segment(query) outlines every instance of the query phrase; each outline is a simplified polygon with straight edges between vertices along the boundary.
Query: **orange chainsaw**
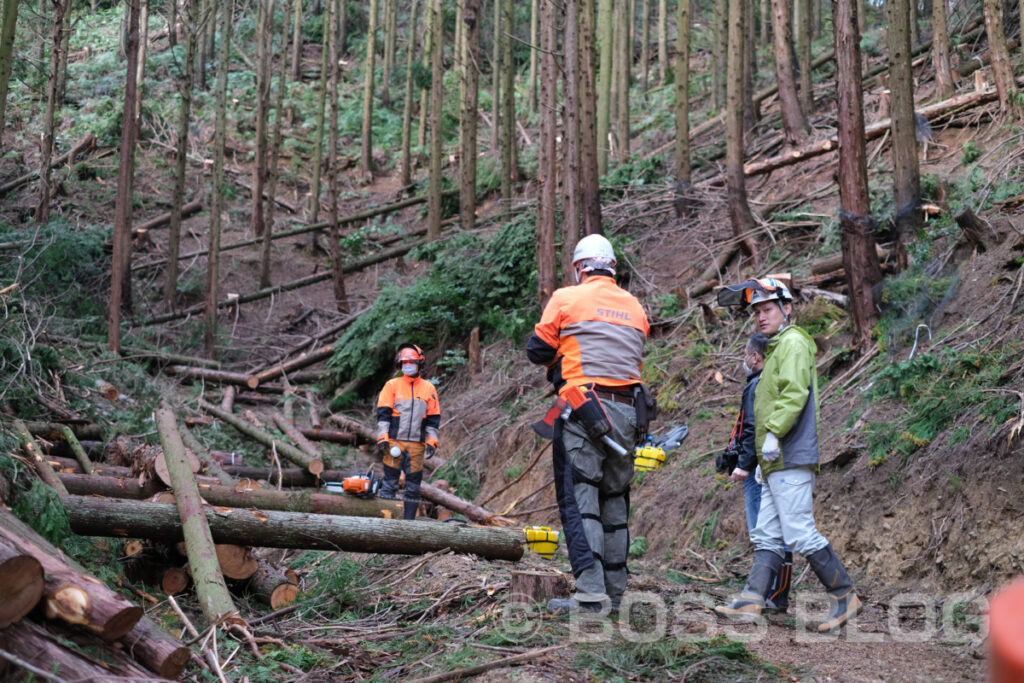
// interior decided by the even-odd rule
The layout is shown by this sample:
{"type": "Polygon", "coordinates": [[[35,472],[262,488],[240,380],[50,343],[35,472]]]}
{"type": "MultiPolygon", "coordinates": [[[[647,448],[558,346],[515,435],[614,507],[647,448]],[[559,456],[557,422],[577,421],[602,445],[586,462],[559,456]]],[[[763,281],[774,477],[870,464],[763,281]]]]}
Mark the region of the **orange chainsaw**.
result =
{"type": "Polygon", "coordinates": [[[342,490],[347,493],[363,498],[371,498],[375,497],[381,488],[382,480],[374,474],[371,468],[365,475],[361,474],[350,476],[343,479],[342,484],[342,490]]]}

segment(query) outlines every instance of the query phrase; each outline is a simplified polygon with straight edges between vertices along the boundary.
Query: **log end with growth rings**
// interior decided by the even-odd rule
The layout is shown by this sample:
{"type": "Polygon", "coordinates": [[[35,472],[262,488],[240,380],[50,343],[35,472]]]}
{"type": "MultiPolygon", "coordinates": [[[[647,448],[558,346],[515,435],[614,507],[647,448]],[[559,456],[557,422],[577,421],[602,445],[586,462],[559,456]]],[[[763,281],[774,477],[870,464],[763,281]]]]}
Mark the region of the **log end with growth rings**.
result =
{"type": "Polygon", "coordinates": [[[38,560],[28,555],[19,555],[11,558],[0,564],[0,629],[18,621],[32,610],[42,597],[44,586],[43,570],[38,560]]]}

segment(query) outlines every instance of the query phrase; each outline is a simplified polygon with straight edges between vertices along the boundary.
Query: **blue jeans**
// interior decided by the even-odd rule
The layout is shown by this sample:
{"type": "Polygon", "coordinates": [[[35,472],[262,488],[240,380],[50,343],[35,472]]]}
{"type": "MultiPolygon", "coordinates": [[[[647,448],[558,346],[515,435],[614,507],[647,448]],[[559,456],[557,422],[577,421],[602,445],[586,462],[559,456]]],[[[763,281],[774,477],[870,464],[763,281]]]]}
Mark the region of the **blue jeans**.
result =
{"type": "Polygon", "coordinates": [[[752,471],[744,481],[745,510],[748,532],[748,534],[752,534],[753,530],[757,526],[758,514],[761,502],[761,493],[762,485],[757,482],[753,472],[752,471]]]}

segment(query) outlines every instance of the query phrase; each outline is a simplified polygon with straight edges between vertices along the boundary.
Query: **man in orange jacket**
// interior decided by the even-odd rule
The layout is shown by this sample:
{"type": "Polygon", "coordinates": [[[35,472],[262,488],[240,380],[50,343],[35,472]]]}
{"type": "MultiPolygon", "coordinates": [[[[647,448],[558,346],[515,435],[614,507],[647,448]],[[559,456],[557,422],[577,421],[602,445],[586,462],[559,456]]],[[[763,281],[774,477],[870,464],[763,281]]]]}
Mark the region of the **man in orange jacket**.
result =
{"type": "Polygon", "coordinates": [[[525,349],[530,362],[546,365],[548,378],[562,396],[572,387],[593,388],[613,427],[608,436],[624,449],[624,454],[589,435],[575,413],[554,423],[553,449],[556,495],[575,583],[575,593],[570,599],[552,599],[547,605],[549,613],[617,611],[625,589],[627,573],[629,489],[633,474],[633,451],[646,425],[638,425],[642,355],[650,324],[639,300],[614,282],[616,260],[611,243],[601,235],[588,235],[579,241],[574,252],[573,265],[578,285],[558,289],[552,295],[525,349]]]}
{"type": "Polygon", "coordinates": [[[404,519],[409,520],[415,519],[420,497],[424,458],[431,458],[439,446],[438,433],[440,422],[440,410],[436,388],[420,376],[425,360],[422,350],[414,344],[407,343],[400,346],[394,362],[402,374],[388,381],[380,393],[377,406],[378,432],[377,446],[383,460],[384,478],[381,490],[381,498],[396,498],[400,475],[403,470],[406,476],[404,519]],[[401,455],[392,456],[392,447],[397,447],[401,455]]]}

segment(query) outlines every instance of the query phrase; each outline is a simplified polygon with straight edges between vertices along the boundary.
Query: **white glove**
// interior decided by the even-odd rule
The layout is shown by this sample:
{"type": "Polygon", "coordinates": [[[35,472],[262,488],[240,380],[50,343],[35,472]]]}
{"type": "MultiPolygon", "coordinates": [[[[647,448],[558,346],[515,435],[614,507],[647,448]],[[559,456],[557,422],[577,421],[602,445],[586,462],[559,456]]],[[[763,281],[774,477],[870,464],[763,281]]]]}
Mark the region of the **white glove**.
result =
{"type": "Polygon", "coordinates": [[[764,481],[762,471],[759,464],[754,471],[754,477],[756,482],[760,485],[764,485],[764,481]]]}
{"type": "Polygon", "coordinates": [[[773,433],[768,432],[765,438],[762,448],[762,455],[765,461],[774,461],[780,456],[780,448],[778,439],[773,433]]]}

